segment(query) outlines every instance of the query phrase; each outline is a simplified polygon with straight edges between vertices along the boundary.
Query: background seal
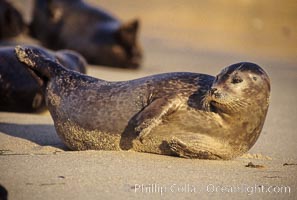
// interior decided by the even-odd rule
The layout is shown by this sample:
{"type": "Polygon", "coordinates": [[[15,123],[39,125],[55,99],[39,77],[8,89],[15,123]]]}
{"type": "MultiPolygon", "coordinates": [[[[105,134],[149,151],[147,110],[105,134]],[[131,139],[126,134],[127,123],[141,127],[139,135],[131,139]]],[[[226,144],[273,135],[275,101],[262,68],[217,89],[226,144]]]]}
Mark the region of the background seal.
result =
{"type": "MultiPolygon", "coordinates": [[[[0,111],[19,112],[32,112],[39,111],[45,109],[45,99],[43,93],[45,85],[43,80],[30,70],[22,63],[21,64],[15,56],[14,47],[1,47],[0,52],[0,111]]],[[[79,54],[73,51],[67,50],[61,50],[56,52],[50,51],[40,47],[31,47],[30,48],[38,50],[40,53],[48,58],[58,62],[64,67],[69,68],[67,69],[78,71],[83,73],[87,72],[85,68],[87,64],[84,58],[79,54]]]]}

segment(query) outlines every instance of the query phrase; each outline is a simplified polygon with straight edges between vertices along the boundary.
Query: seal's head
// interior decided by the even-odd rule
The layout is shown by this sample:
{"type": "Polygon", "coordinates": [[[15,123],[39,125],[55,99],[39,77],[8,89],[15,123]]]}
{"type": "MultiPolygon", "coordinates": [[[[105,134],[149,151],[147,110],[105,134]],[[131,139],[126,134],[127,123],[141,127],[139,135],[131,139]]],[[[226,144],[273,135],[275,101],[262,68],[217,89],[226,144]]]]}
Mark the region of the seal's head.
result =
{"type": "Polygon", "coordinates": [[[222,70],[220,74],[216,76],[212,86],[206,98],[206,103],[210,111],[221,113],[234,114],[238,115],[240,113],[250,112],[256,108],[262,110],[266,113],[268,107],[270,90],[270,83],[268,75],[264,72],[265,71],[256,64],[244,62],[245,63],[238,63],[230,66],[222,70]]]}
{"type": "Polygon", "coordinates": [[[224,135],[220,135],[233,147],[233,151],[231,158],[240,155],[245,152],[253,146],[258,138],[264,124],[269,105],[270,85],[269,76],[256,64],[244,62],[246,63],[238,63],[225,68],[215,79],[210,90],[209,91],[204,100],[204,105],[207,110],[218,114],[228,127],[228,139],[224,135]]]}

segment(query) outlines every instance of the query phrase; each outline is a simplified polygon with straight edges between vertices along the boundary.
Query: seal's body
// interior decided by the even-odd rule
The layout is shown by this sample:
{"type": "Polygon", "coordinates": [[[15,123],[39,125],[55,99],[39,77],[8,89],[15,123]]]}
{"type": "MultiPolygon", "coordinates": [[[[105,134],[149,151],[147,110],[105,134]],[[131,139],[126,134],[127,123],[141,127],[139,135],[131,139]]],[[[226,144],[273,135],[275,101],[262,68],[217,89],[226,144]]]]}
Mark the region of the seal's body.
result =
{"type": "Polygon", "coordinates": [[[103,65],[126,68],[138,68],[141,63],[141,49],[139,46],[137,39],[139,23],[138,20],[123,24],[113,16],[103,10],[90,5],[81,0],[62,1],[60,0],[36,0],[34,9],[33,20],[30,26],[31,35],[41,41],[42,44],[47,47],[55,50],[60,49],[69,49],[74,50],[82,54],[90,64],[103,65]]]}
{"type": "Polygon", "coordinates": [[[16,51],[18,58],[25,63],[34,71],[49,79],[46,90],[46,96],[50,112],[53,118],[57,132],[68,147],[74,150],[96,149],[103,150],[130,150],[170,155],[177,155],[182,157],[214,159],[229,159],[242,154],[250,149],[256,141],[262,129],[268,107],[270,86],[268,77],[260,67],[251,63],[241,63],[233,65],[223,70],[216,78],[209,75],[194,73],[170,73],[151,76],[129,81],[117,82],[110,82],[90,77],[70,71],[47,59],[40,57],[38,51],[25,50],[19,47],[16,51]]]}
{"type": "MultiPolygon", "coordinates": [[[[14,51],[14,47],[0,47],[0,52],[0,111],[21,112],[33,112],[43,110],[45,106],[43,91],[45,86],[43,80],[39,78],[26,67],[25,64],[19,62],[15,55],[14,51]]],[[[41,54],[55,61],[57,60],[60,64],[69,69],[85,73],[86,62],[83,57],[73,51],[65,50],[54,52],[42,48],[36,47],[30,47],[36,49],[38,49],[41,54]]]]}

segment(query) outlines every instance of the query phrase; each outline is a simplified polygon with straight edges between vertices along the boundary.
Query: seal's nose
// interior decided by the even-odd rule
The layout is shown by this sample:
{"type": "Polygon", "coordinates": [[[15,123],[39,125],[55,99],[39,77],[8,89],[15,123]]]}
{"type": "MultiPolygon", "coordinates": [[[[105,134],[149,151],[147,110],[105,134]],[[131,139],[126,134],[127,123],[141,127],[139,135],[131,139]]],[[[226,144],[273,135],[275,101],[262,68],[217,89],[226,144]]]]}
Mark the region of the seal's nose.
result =
{"type": "Polygon", "coordinates": [[[221,98],[222,95],[221,95],[220,91],[216,88],[211,88],[210,92],[213,97],[217,98],[221,98]]]}
{"type": "Polygon", "coordinates": [[[215,94],[217,90],[217,88],[211,88],[210,93],[211,91],[211,95],[215,94]]]}

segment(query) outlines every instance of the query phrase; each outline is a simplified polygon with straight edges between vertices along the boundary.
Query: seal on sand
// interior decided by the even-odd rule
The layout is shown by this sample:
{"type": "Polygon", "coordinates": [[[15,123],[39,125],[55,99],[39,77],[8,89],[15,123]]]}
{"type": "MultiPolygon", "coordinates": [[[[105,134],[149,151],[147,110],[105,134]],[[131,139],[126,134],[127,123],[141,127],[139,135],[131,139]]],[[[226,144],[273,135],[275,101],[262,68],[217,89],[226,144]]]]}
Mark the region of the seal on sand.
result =
{"type": "Polygon", "coordinates": [[[49,110],[53,118],[56,130],[59,136],[70,149],[77,150],[95,149],[102,150],[131,150],[135,151],[179,156],[189,158],[216,159],[231,159],[244,153],[250,149],[258,138],[264,123],[269,104],[270,84],[268,76],[258,65],[251,63],[237,63],[226,68],[216,77],[203,74],[185,72],[160,74],[129,81],[111,82],[94,78],[67,70],[51,60],[41,56],[38,51],[25,48],[17,47],[16,54],[21,62],[25,63],[37,74],[47,80],[46,95],[49,110]]]}
{"type": "MultiPolygon", "coordinates": [[[[37,76],[25,66],[25,64],[19,62],[15,55],[14,51],[14,47],[1,47],[0,50],[0,111],[19,112],[33,112],[43,110],[45,107],[44,97],[43,93],[44,81],[37,76]]],[[[74,70],[85,73],[86,62],[82,56],[75,52],[68,50],[63,50],[55,52],[50,51],[42,48],[36,47],[30,47],[34,49],[38,49],[44,56],[46,56],[54,61],[57,60],[60,64],[69,69],[74,70]]]]}
{"type": "Polygon", "coordinates": [[[56,50],[61,49],[69,49],[74,50],[82,54],[90,64],[102,65],[126,68],[137,68],[140,66],[142,57],[142,52],[137,40],[138,36],[139,22],[137,19],[127,23],[122,23],[116,18],[103,10],[90,5],[82,0],[60,1],[62,0],[36,0],[33,15],[33,19],[30,25],[30,31],[32,36],[37,39],[45,46],[48,48],[56,50]]]}

